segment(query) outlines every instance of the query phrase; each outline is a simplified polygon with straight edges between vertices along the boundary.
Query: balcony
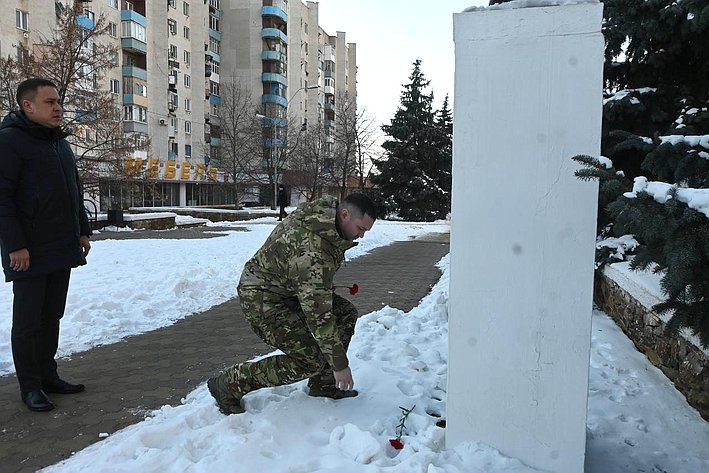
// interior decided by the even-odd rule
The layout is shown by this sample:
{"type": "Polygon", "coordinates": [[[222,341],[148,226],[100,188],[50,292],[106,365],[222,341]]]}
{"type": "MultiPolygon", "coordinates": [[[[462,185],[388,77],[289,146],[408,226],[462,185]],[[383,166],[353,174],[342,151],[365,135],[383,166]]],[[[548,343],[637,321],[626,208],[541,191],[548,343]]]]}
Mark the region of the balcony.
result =
{"type": "Polygon", "coordinates": [[[334,86],[324,86],[323,89],[323,93],[326,95],[333,95],[335,94],[335,90],[334,86]]]}
{"type": "Polygon", "coordinates": [[[335,124],[334,120],[326,120],[328,119],[324,120],[324,127],[327,128],[332,128],[336,125],[335,124]]]}
{"type": "Polygon", "coordinates": [[[325,78],[333,78],[335,77],[335,73],[331,70],[325,70],[323,73],[325,78]]]}
{"type": "Polygon", "coordinates": [[[280,8],[276,6],[263,6],[261,12],[262,16],[273,16],[279,18],[284,22],[288,22],[288,15],[280,8]]]}
{"type": "Polygon", "coordinates": [[[215,105],[219,105],[221,104],[221,100],[220,96],[212,94],[211,94],[209,98],[210,105],[211,104],[215,105]]]}
{"type": "Polygon", "coordinates": [[[287,59],[286,55],[279,51],[265,50],[267,51],[262,51],[261,55],[261,59],[265,61],[281,61],[285,62],[287,59]]]}
{"type": "Polygon", "coordinates": [[[288,84],[287,79],[283,74],[266,72],[262,74],[262,82],[276,82],[282,84],[286,87],[288,84]]]}
{"type": "Polygon", "coordinates": [[[141,95],[129,94],[123,94],[122,101],[123,105],[138,105],[147,108],[148,106],[148,101],[147,97],[141,95]]]}
{"type": "Polygon", "coordinates": [[[210,146],[220,146],[221,144],[221,138],[211,137],[210,142],[210,146]]]}
{"type": "Polygon", "coordinates": [[[280,30],[276,28],[263,28],[261,32],[261,37],[265,39],[268,38],[278,39],[284,43],[284,44],[288,44],[288,36],[280,30]]]}
{"type": "Polygon", "coordinates": [[[335,108],[334,104],[329,102],[326,102],[324,105],[324,109],[327,111],[333,111],[334,113],[335,108]]]}
{"type": "Polygon", "coordinates": [[[146,17],[142,15],[133,10],[121,10],[121,21],[131,21],[136,23],[144,27],[147,27],[147,22],[146,17]]]}
{"type": "Polygon", "coordinates": [[[123,123],[124,133],[137,133],[148,134],[148,125],[145,123],[134,121],[125,121],[124,119],[123,123]]]}
{"type": "Polygon", "coordinates": [[[77,24],[81,27],[88,30],[93,30],[95,25],[94,20],[85,15],[81,15],[76,17],[77,21],[77,24]]]}
{"type": "Polygon", "coordinates": [[[127,77],[132,77],[140,79],[147,81],[147,70],[134,66],[122,66],[122,76],[127,77]]]}
{"type": "Polygon", "coordinates": [[[147,50],[147,47],[145,43],[134,38],[121,38],[121,48],[129,51],[137,53],[146,54],[147,50]]]}
{"type": "Polygon", "coordinates": [[[221,32],[215,30],[211,28],[209,28],[209,36],[214,39],[218,41],[221,41],[221,32]]]}
{"type": "Polygon", "coordinates": [[[288,103],[288,101],[284,98],[277,95],[269,94],[266,94],[262,95],[262,103],[272,103],[280,105],[284,107],[287,107],[288,103]]]}

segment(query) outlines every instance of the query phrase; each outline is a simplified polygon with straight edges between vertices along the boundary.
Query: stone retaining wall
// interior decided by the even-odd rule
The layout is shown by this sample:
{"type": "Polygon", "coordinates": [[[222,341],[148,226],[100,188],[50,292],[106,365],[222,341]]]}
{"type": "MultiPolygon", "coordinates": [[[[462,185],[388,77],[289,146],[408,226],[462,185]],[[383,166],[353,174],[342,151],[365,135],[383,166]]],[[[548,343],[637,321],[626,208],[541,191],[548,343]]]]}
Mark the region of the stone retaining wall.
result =
{"type": "Polygon", "coordinates": [[[709,421],[709,357],[695,345],[681,336],[669,336],[664,331],[664,322],[652,311],[641,304],[612,279],[605,276],[596,276],[594,300],[601,309],[613,318],[639,350],[645,354],[655,366],[661,369],[694,408],[698,410],[704,419],[709,421]]]}

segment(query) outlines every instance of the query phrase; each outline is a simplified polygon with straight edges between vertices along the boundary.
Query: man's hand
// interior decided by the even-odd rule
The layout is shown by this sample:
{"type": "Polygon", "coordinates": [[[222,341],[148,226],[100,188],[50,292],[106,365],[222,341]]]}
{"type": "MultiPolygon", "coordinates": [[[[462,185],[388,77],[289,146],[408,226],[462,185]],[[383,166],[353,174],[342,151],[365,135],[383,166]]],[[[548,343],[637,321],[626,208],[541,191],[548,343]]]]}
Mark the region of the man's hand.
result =
{"type": "Polygon", "coordinates": [[[27,248],[23,248],[9,253],[10,263],[10,267],[15,271],[19,272],[28,271],[30,264],[30,257],[29,252],[27,248]]]}
{"type": "Polygon", "coordinates": [[[90,250],[91,246],[88,236],[81,236],[79,240],[81,246],[83,250],[83,255],[85,258],[88,254],[90,250]]]}
{"type": "Polygon", "coordinates": [[[354,383],[351,370],[349,367],[339,371],[334,371],[335,385],[337,388],[345,391],[349,391],[353,389],[354,383]]]}

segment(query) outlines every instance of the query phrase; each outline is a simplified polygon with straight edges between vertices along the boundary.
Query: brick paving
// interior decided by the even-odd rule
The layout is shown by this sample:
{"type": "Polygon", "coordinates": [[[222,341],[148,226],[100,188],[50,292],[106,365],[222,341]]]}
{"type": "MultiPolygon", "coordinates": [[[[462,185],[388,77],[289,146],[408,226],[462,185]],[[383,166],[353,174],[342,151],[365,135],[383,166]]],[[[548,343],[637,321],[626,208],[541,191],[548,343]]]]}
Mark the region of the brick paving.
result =
{"type": "MultiPolygon", "coordinates": [[[[86,383],[86,392],[75,395],[50,395],[57,407],[49,413],[31,413],[20,401],[19,389],[14,375],[0,377],[0,467],[0,473],[29,472],[54,464],[97,441],[101,432],[112,433],[144,419],[147,413],[166,404],[177,405],[183,397],[211,376],[227,366],[272,351],[254,335],[243,317],[236,301],[231,300],[201,313],[193,315],[171,326],[128,338],[115,344],[100,346],[58,361],[60,375],[69,381],[86,383]]],[[[387,305],[407,311],[416,306],[441,275],[434,264],[448,252],[448,234],[428,234],[420,238],[383,247],[344,265],[337,275],[336,284],[349,286],[356,281],[360,286],[360,294],[350,298],[363,315],[387,305]]],[[[167,231],[141,234],[149,238],[176,237],[167,231]]],[[[192,230],[178,234],[184,238],[198,238],[200,233],[192,230]]],[[[126,233],[130,239],[138,237],[138,233],[126,233]]]]}

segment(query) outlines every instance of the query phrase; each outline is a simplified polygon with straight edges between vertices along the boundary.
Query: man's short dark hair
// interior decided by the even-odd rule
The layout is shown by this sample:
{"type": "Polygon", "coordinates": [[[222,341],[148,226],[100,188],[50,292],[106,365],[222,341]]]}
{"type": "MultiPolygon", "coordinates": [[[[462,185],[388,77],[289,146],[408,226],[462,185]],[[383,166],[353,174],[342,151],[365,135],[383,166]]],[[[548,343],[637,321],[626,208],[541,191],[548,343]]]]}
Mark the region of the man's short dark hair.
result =
{"type": "Polygon", "coordinates": [[[27,100],[33,100],[37,93],[39,87],[47,86],[57,88],[54,82],[50,80],[42,78],[31,78],[20,83],[17,89],[16,100],[22,110],[22,101],[27,100]]]}
{"type": "Polygon", "coordinates": [[[375,221],[377,217],[377,211],[375,205],[369,197],[360,193],[354,193],[347,196],[341,203],[346,207],[352,209],[356,209],[357,212],[363,215],[367,215],[375,221]]]}

